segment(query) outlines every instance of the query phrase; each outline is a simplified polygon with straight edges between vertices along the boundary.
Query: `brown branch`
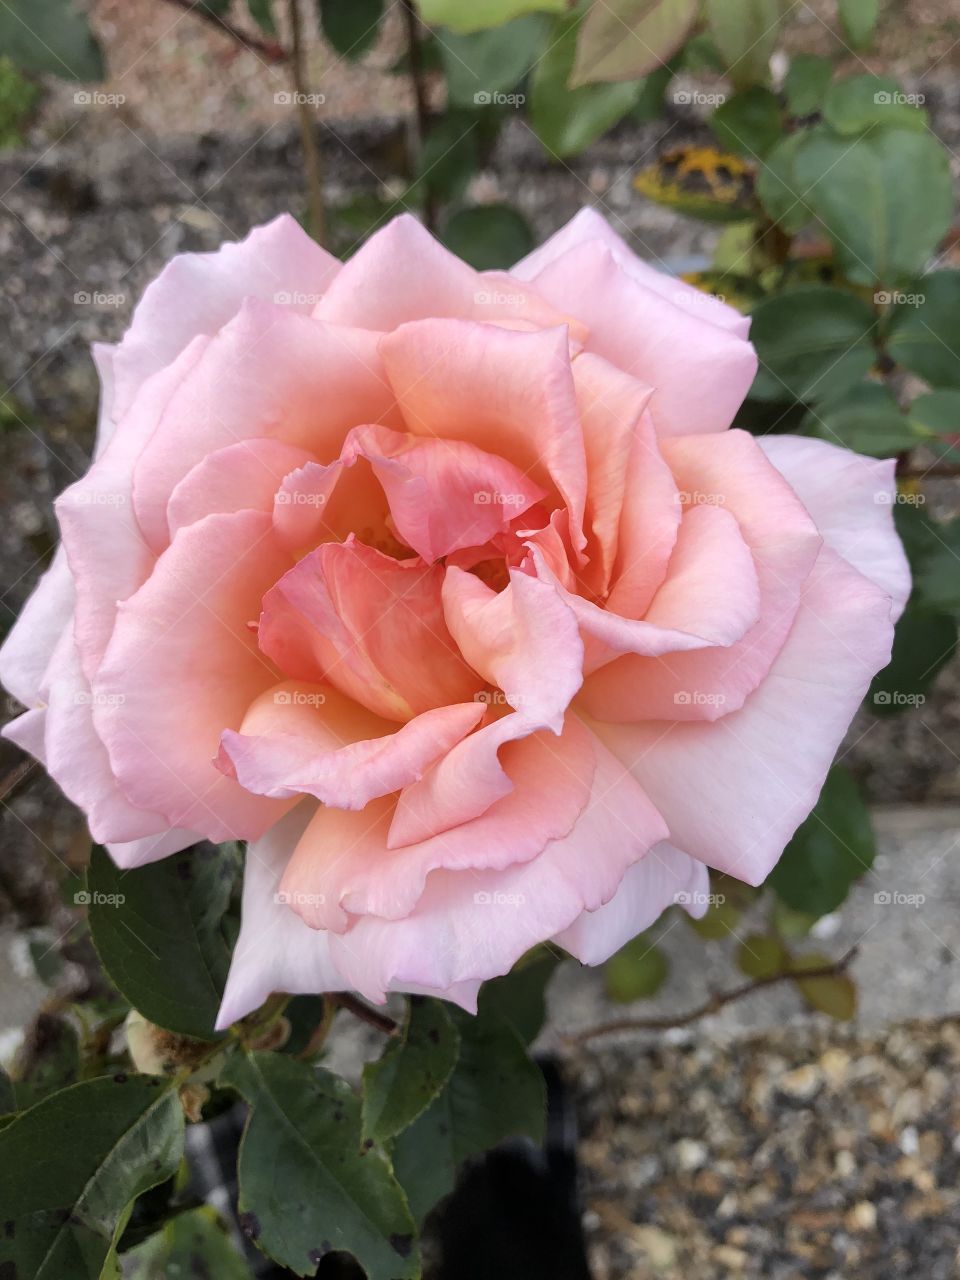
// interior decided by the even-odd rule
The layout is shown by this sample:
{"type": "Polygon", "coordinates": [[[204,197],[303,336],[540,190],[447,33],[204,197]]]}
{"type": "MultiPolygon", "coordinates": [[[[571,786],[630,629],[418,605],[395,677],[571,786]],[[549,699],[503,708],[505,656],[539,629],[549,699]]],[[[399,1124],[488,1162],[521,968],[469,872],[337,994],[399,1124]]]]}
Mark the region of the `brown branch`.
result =
{"type": "Polygon", "coordinates": [[[322,182],[321,162],[308,101],[302,26],[299,4],[299,0],[289,0],[289,12],[292,36],[292,50],[291,67],[306,176],[309,230],[314,239],[322,246],[325,241],[325,219],[322,182]]]}
{"type": "MultiPolygon", "coordinates": [[[[420,22],[412,0],[400,0],[406,28],[407,49],[415,106],[415,112],[412,121],[415,144],[415,161],[420,162],[430,126],[425,71],[419,34],[420,22]]],[[[437,205],[435,196],[428,188],[424,197],[424,224],[430,231],[435,231],[437,222],[437,205]]]]}
{"type": "Polygon", "coordinates": [[[729,991],[716,993],[701,1005],[681,1015],[673,1017],[642,1019],[638,1018],[621,1018],[578,1032],[565,1034],[561,1037],[564,1042],[573,1045],[580,1045],[598,1036],[626,1031],[662,1031],[685,1027],[761,989],[789,980],[808,980],[841,976],[855,959],[858,949],[856,945],[834,964],[814,969],[780,972],[753,980],[729,991]]]}
{"type": "Polygon", "coordinates": [[[929,477],[938,478],[955,478],[960,477],[960,466],[953,466],[948,463],[939,462],[926,467],[922,466],[897,470],[897,479],[914,479],[921,480],[929,477]]]}
{"type": "Polygon", "coordinates": [[[389,1036],[395,1036],[399,1034],[399,1028],[397,1022],[387,1015],[381,1013],[356,997],[349,993],[329,993],[325,998],[330,1001],[332,1005],[346,1010],[362,1021],[389,1036]]]}
{"type": "Polygon", "coordinates": [[[276,40],[265,40],[245,32],[226,19],[211,10],[197,4],[197,0],[168,0],[168,2],[181,8],[208,22],[245,49],[272,63],[286,62],[289,56],[286,50],[276,40]]]}

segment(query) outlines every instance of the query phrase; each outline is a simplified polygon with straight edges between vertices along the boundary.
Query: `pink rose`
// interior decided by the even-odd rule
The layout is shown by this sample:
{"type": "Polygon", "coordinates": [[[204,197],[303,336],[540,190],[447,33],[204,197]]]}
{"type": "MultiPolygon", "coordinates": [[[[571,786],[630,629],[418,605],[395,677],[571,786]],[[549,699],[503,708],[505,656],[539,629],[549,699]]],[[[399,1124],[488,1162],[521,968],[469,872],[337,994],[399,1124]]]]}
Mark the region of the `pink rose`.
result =
{"type": "Polygon", "coordinates": [[[285,216],[214,254],[177,257],[147,291],[121,344],[96,350],[104,398],[95,463],[57,502],[63,543],[2,652],[3,683],[29,708],[5,732],[44,763],[122,867],[136,867],[204,838],[248,840],[242,926],[221,1014],[222,1025],[257,1007],[270,992],[355,989],[377,1002],[390,990],[436,993],[472,1009],[481,980],[504,973],[532,945],[551,939],[587,963],[601,962],[675,900],[701,912],[711,867],[760,883],[815,800],[836,748],[874,673],[885,665],[909,575],[889,514],[894,467],[803,437],[756,438],[728,427],[753,378],[757,362],[741,315],[640,262],[599,216],[587,209],[510,273],[478,273],[449,254],[409,217],[398,218],[341,266],[285,216]]]}

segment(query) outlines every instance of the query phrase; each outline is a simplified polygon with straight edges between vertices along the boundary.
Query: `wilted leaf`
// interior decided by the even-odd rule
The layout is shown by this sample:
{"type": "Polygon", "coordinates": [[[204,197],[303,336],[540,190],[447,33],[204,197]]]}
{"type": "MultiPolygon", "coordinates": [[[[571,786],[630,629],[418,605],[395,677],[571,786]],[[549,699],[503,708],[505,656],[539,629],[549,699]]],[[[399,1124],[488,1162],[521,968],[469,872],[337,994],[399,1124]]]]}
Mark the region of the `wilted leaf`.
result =
{"type": "Polygon", "coordinates": [[[754,171],[741,157],[704,147],[683,147],[666,152],[653,164],[641,170],[633,181],[635,189],[648,198],[686,214],[717,222],[738,222],[753,219],[757,213],[753,199],[754,171]]]}

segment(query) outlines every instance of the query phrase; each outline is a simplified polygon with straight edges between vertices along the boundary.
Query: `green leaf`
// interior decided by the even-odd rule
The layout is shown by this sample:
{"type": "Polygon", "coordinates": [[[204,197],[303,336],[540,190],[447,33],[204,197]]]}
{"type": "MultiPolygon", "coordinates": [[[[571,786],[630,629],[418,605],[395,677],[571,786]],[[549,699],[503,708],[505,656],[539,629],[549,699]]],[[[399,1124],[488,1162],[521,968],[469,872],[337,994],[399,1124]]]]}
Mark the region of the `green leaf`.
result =
{"type": "Polygon", "coordinates": [[[781,112],[776,97],[767,89],[755,85],[732,96],[718,106],[709,121],[721,145],[730,150],[758,159],[766,155],[777,143],[782,133],[781,112]]]}
{"type": "Polygon", "coordinates": [[[171,1177],[181,1160],[183,1147],[183,1114],[176,1092],[152,1077],[119,1075],[80,1083],[48,1097],[0,1130],[0,1201],[6,1226],[0,1233],[0,1273],[32,1280],[64,1280],[101,1274],[133,1200],[141,1193],[171,1177]]]}
{"type": "Polygon", "coordinates": [[[419,1253],[409,1209],[384,1153],[372,1143],[362,1144],[360,1104],[345,1081],[324,1070],[273,1053],[234,1054],[228,1061],[219,1082],[240,1092],[251,1108],[242,1139],[239,1162],[239,1205],[245,1230],[264,1252],[299,1276],[312,1276],[326,1253],[337,1250],[352,1253],[371,1280],[413,1280],[420,1275],[419,1253]]]}
{"type": "Polygon", "coordinates": [[[606,0],[590,5],[581,26],[570,84],[572,88],[600,82],[632,81],[650,73],[667,63],[680,48],[695,22],[699,5],[698,0],[606,0]]]}
{"type": "Polygon", "coordinates": [[[832,443],[839,444],[856,452],[876,457],[892,457],[921,443],[922,436],[902,412],[886,387],[865,381],[848,388],[817,407],[804,421],[804,430],[832,443]]]}
{"type": "Polygon", "coordinates": [[[940,436],[960,436],[960,389],[950,389],[930,392],[920,396],[909,406],[908,417],[920,432],[940,436]]]}
{"type": "Polygon", "coordinates": [[[833,73],[832,63],[827,59],[819,56],[799,53],[793,56],[784,81],[784,92],[788,111],[793,116],[802,118],[820,111],[833,73]]]}
{"type": "Polygon", "coordinates": [[[277,32],[271,6],[272,0],[247,0],[247,6],[251,16],[264,33],[270,36],[275,36],[277,32]]]}
{"type": "MultiPolygon", "coordinates": [[[[546,37],[550,27],[549,19],[543,14],[529,14],[498,27],[467,35],[446,34],[440,44],[440,54],[447,85],[448,101],[455,106],[476,106],[498,105],[497,98],[515,87],[527,73],[546,44],[546,37]]],[[[520,102],[508,102],[501,105],[516,106],[520,102]]]]}
{"type": "Polygon", "coordinates": [[[960,618],[960,574],[957,569],[960,558],[960,518],[944,521],[930,519],[915,506],[899,503],[894,512],[896,528],[906,550],[913,578],[913,590],[909,604],[930,612],[944,612],[960,618]]]}
{"type": "Polygon", "coordinates": [[[796,155],[808,135],[804,130],[783,137],[765,157],[758,170],[756,185],[756,194],[768,216],[791,235],[802,229],[812,218],[812,214],[804,199],[795,171],[796,155]]]}
{"type": "Polygon", "coordinates": [[[789,940],[799,939],[807,936],[817,920],[817,916],[807,913],[795,911],[787,906],[780,899],[774,898],[771,922],[775,931],[783,938],[789,940]]]}
{"type": "Polygon", "coordinates": [[[252,1280],[252,1274],[245,1260],[233,1245],[227,1225],[210,1205],[176,1214],[164,1225],[163,1230],[123,1255],[123,1280],[173,1280],[177,1278],[201,1280],[252,1280]]]}
{"type": "MultiPolygon", "coordinates": [[[[818,978],[795,978],[796,986],[808,1005],[816,1011],[823,1012],[838,1020],[849,1021],[855,1015],[857,1000],[856,986],[846,974],[835,974],[818,978]]],[[[792,967],[799,972],[808,969],[812,970],[828,968],[833,962],[829,956],[819,953],[809,953],[793,959],[792,967]]]]}
{"type": "Polygon", "coordinates": [[[827,90],[822,105],[824,119],[836,133],[853,136],[879,127],[923,131],[927,126],[927,114],[915,106],[915,99],[903,93],[897,82],[889,78],[871,75],[858,75],[838,81],[827,90]]]}
{"type": "Polygon", "coordinates": [[[942,270],[923,277],[914,287],[917,292],[906,294],[892,314],[888,351],[891,357],[936,387],[960,388],[960,343],[956,340],[960,326],[960,270],[942,270]]]}
{"type": "Polygon", "coordinates": [[[801,401],[823,401],[859,381],[869,370],[876,359],[871,336],[877,320],[870,306],[849,292],[827,287],[804,286],[764,301],[752,313],[751,337],[760,359],[760,367],[750,395],[761,400],[783,400],[786,392],[801,401]]]}
{"type": "MultiPolygon", "coordinates": [[[[945,613],[939,613],[918,603],[916,585],[914,595],[896,626],[891,661],[873,679],[866,703],[877,715],[891,715],[915,708],[925,703],[927,691],[938,673],[952,657],[957,647],[957,624],[954,618],[945,613]]],[[[950,556],[951,565],[947,567],[952,579],[954,596],[958,593],[957,581],[960,567],[955,556],[950,556]]]]}
{"type": "Polygon", "coordinates": [[[0,1067],[0,1116],[8,1116],[17,1110],[14,1086],[6,1072],[0,1067]]]}
{"type": "Polygon", "coordinates": [[[674,61],[657,69],[638,81],[640,92],[636,102],[629,112],[629,118],[636,123],[650,123],[662,114],[664,94],[675,73],[674,61]]]}
{"type": "Polygon", "coordinates": [[[391,1041],[378,1061],[367,1063],[363,1071],[363,1137],[385,1142],[410,1125],[431,1103],[448,1079],[457,1061],[460,1037],[441,1001],[411,996],[401,1039],[391,1041]]]}
{"type": "Polygon", "coordinates": [[[785,949],[779,938],[772,935],[750,934],[740,943],[737,952],[737,965],[744,974],[754,979],[770,978],[780,973],[787,967],[788,957],[785,949]]]}
{"type": "Polygon", "coordinates": [[[141,1014],[161,1027],[200,1039],[214,1039],[213,1031],[229,964],[229,953],[220,929],[238,867],[237,847],[200,844],[153,864],[121,872],[102,848],[94,847],[88,874],[89,919],[92,939],[103,966],[118,989],[141,1014]]]}
{"type": "Polygon", "coordinates": [[[383,15],[383,0],[318,0],[321,28],[325,37],[338,54],[352,61],[359,59],[376,42],[379,32],[379,24],[383,15]]]}
{"type": "Polygon", "coordinates": [[[503,203],[466,208],[455,213],[445,222],[440,238],[449,249],[478,270],[507,268],[531,251],[535,243],[534,235],[526,219],[516,210],[503,203]]]}
{"type": "Polygon", "coordinates": [[[105,69],[100,49],[80,8],[73,0],[6,0],[0,7],[0,50],[25,72],[49,73],[66,80],[97,81],[104,79],[105,69]]]}
{"type": "Polygon", "coordinates": [[[794,167],[801,191],[831,237],[838,266],[851,281],[860,284],[895,284],[920,272],[950,226],[953,208],[953,189],[946,152],[932,134],[899,129],[876,130],[851,142],[822,130],[812,131],[795,155],[794,167]]]}
{"type": "Polygon", "coordinates": [[[640,934],[629,942],[611,957],[604,966],[604,978],[607,995],[612,1000],[625,1003],[652,997],[660,988],[668,976],[669,964],[666,957],[645,934],[640,934]]]}
{"type": "Polygon", "coordinates": [[[706,9],[709,30],[725,64],[725,69],[736,86],[765,82],[768,78],[770,57],[776,48],[781,18],[781,0],[706,0],[706,9]]]}
{"type": "Polygon", "coordinates": [[[702,939],[709,941],[723,940],[734,932],[743,910],[739,904],[723,895],[718,895],[717,900],[710,903],[705,914],[699,920],[687,916],[687,923],[702,939]]]}
{"type": "Polygon", "coordinates": [[[510,973],[484,983],[479,996],[479,1017],[484,1018],[491,1015],[498,1016],[507,1022],[527,1045],[533,1042],[539,1033],[546,1016],[546,987],[558,963],[558,956],[552,951],[543,950],[520,961],[510,973]]]}
{"type": "Polygon", "coordinates": [[[790,908],[820,917],[836,909],[845,899],[852,883],[872,866],[875,855],[874,839],[868,813],[853,778],[842,767],[834,766],[828,775],[815,808],[798,829],[767,881],[790,908]]]}
{"type": "Polygon", "coordinates": [[[480,119],[478,113],[457,109],[447,113],[432,123],[424,145],[415,181],[407,197],[415,199],[428,191],[445,200],[455,200],[463,193],[478,167],[480,119]]]}
{"type": "Polygon", "coordinates": [[[508,1137],[525,1135],[542,1142],[545,1114],[544,1080],[514,1030],[493,1011],[473,1018],[454,1008],[450,1012],[461,1034],[460,1060],[442,1091],[428,1109],[394,1141],[394,1168],[407,1193],[414,1216],[419,1220],[454,1187],[458,1169],[464,1160],[489,1149],[508,1137]]]}
{"type": "Polygon", "coordinates": [[[879,0],[838,0],[838,11],[842,26],[849,40],[858,49],[868,44],[873,34],[879,14],[879,0]]]}
{"type": "Polygon", "coordinates": [[[467,34],[499,26],[516,18],[532,12],[543,12],[560,13],[567,7],[567,0],[470,0],[469,4],[461,0],[416,0],[423,22],[431,26],[439,25],[461,34],[467,34]]]}
{"type": "Polygon", "coordinates": [[[638,82],[618,84],[594,84],[573,88],[568,87],[577,51],[577,38],[582,15],[576,12],[558,18],[548,38],[548,49],[535,66],[531,80],[530,114],[532,126],[546,149],[556,157],[563,158],[580,152],[631,110],[640,96],[641,86],[638,82]]]}

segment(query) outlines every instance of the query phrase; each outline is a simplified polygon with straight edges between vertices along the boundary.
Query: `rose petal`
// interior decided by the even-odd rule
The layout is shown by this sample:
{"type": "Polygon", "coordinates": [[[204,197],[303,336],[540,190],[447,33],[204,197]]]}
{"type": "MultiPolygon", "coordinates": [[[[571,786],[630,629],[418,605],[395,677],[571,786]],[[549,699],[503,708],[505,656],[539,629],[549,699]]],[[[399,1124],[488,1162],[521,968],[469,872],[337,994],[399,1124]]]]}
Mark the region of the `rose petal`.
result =
{"type": "Polygon", "coordinates": [[[62,634],[70,625],[74,607],[74,587],[63,546],[57,548],[51,563],[28,598],[0,650],[0,681],[24,706],[35,707],[38,701],[40,687],[51,658],[62,634]]]}
{"type": "Polygon", "coordinates": [[[180,531],[144,586],[120,607],[116,627],[93,690],[95,724],[109,751],[112,769],[123,791],[135,805],[163,815],[169,825],[191,829],[212,840],[254,838],[279,817],[285,804],[250,795],[213,766],[223,728],[238,727],[250,702],[277,678],[259,651],[248,622],[257,612],[263,594],[290,563],[274,541],[270,516],[260,512],[242,511],[213,516],[180,531]]]}
{"type": "Polygon", "coordinates": [[[113,356],[116,385],[115,414],[119,417],[126,413],[146,379],[174,361],[197,335],[214,335],[233,317],[246,297],[253,296],[269,300],[296,291],[305,298],[296,309],[309,312],[341,267],[339,262],[315,243],[291,216],[284,213],[266,225],[254,228],[242,242],[224,244],[213,253],[191,253],[175,256],[144,292],[125,337],[113,356]]]}
{"type": "Polygon", "coordinates": [[[290,472],[305,465],[312,458],[308,450],[273,439],[250,439],[213,451],[201,460],[175,487],[168,503],[167,516],[171,539],[182,528],[201,520],[207,515],[253,509],[273,512],[275,494],[284,477],[290,472]]]}
{"type": "Polygon", "coordinates": [[[805,437],[774,435],[758,438],[758,445],[791,486],[812,517],[826,544],[866,577],[877,584],[892,598],[894,622],[902,612],[911,588],[909,565],[891,515],[896,496],[895,459],[872,459],[822,441],[805,437]]]}
{"type": "Polygon", "coordinates": [[[586,965],[601,965],[626,943],[650,926],[672,905],[682,905],[694,919],[702,917],[707,909],[710,884],[707,867],[665,841],[653,846],[646,856],[628,868],[614,896],[597,910],[584,912],[566,929],[554,937],[555,942],[586,965]]]}
{"type": "Polygon", "coordinates": [[[441,600],[442,566],[424,566],[420,561],[397,561],[352,539],[344,544],[325,543],[296,564],[264,598],[260,630],[260,647],[289,677],[316,682],[327,681],[380,716],[400,722],[437,706],[469,701],[482,685],[460,656],[445,624],[441,600]]]}
{"type": "Polygon", "coordinates": [[[875,673],[887,663],[893,638],[888,596],[824,547],[804,589],[801,606],[784,645],[767,676],[741,709],[713,723],[594,724],[595,730],[639,780],[669,824],[671,842],[699,860],[757,885],[765,879],[793,832],[812,809],[839,744],[875,673]]]}

